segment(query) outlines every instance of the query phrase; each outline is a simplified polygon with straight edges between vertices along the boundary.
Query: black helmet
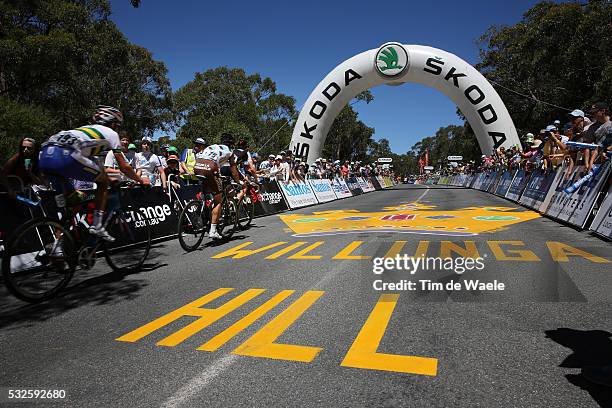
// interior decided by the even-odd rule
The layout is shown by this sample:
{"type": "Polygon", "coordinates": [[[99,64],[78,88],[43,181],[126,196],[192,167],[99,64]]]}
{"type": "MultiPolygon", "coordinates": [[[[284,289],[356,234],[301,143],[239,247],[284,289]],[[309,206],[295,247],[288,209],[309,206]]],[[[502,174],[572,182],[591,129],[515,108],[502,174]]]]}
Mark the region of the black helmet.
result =
{"type": "Polygon", "coordinates": [[[233,145],[235,142],[234,136],[232,134],[224,132],[224,133],[221,134],[221,143],[228,146],[233,145]]]}

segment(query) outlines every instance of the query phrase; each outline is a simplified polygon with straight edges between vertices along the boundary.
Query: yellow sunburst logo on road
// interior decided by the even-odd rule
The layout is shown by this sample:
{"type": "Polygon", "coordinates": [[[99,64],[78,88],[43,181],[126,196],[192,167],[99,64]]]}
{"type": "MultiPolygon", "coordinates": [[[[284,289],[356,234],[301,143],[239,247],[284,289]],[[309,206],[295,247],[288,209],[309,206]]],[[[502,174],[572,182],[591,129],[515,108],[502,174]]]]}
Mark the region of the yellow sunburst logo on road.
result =
{"type": "Polygon", "coordinates": [[[436,210],[434,206],[428,206],[416,203],[405,203],[398,206],[386,207],[380,212],[362,212],[355,210],[342,210],[315,212],[309,215],[301,214],[280,215],[280,217],[289,228],[295,237],[335,235],[362,233],[379,233],[383,232],[417,234],[453,236],[470,236],[498,231],[511,225],[541,217],[538,213],[531,211],[519,211],[513,207],[471,207],[453,210],[436,210]]]}

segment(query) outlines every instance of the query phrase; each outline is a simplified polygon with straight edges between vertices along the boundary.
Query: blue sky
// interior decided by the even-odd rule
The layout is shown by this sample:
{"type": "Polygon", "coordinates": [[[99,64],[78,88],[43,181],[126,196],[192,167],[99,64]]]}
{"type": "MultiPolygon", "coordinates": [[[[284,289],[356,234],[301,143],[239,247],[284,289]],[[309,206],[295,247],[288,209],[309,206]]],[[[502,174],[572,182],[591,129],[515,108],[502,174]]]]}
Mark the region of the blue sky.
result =
{"type": "MultiPolygon", "coordinates": [[[[537,2],[524,0],[502,1],[400,1],[394,2],[372,1],[183,1],[143,0],[139,8],[133,9],[129,0],[112,0],[112,19],[131,42],[145,47],[153,53],[154,58],[166,64],[173,89],[178,89],[192,79],[195,73],[219,66],[240,67],[251,73],[259,73],[274,80],[279,92],[294,96],[300,109],[314,87],[338,64],[356,54],[390,41],[436,47],[455,54],[473,64],[479,61],[476,40],[491,25],[509,25],[518,22],[524,12],[537,2]]],[[[438,91],[417,84],[406,84],[400,87],[376,87],[371,90],[375,98],[369,105],[361,103],[354,106],[363,122],[375,129],[374,139],[387,138],[394,153],[404,153],[415,143],[424,137],[433,135],[438,128],[450,124],[460,124],[455,105],[438,91]]]]}

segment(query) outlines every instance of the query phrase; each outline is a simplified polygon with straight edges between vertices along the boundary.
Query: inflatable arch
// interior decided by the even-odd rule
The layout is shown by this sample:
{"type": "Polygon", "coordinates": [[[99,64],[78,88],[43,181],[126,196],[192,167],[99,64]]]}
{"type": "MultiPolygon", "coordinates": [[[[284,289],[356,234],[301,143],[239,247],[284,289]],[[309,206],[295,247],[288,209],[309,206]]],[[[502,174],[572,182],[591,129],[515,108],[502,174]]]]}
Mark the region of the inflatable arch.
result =
{"type": "Polygon", "coordinates": [[[481,149],[484,154],[490,154],[494,148],[502,146],[509,147],[520,142],[515,128],[507,109],[491,84],[472,66],[455,55],[435,48],[416,45],[403,45],[395,42],[383,44],[379,49],[373,49],[357,55],[341,63],[324,78],[310,95],[300,113],[293,132],[290,147],[296,156],[306,159],[309,164],[320,155],[327,134],[335,118],[346,104],[360,92],[381,84],[398,85],[407,82],[415,82],[435,88],[447,95],[459,108],[465,116],[476,134],[481,149]]]}

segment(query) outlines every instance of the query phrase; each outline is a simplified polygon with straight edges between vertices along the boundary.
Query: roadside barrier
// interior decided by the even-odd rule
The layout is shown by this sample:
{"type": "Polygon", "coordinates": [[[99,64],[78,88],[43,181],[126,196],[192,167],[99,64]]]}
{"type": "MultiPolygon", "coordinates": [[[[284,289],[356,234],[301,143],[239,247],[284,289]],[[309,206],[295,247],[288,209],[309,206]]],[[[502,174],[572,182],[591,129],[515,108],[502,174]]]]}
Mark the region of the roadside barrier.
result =
{"type": "MultiPolygon", "coordinates": [[[[254,200],[255,205],[254,216],[259,217],[354,196],[393,186],[392,180],[387,177],[374,177],[362,178],[353,177],[348,180],[337,178],[332,180],[324,179],[314,179],[298,182],[267,181],[261,185],[255,197],[248,195],[248,200],[254,200]]],[[[172,238],[176,235],[179,213],[186,203],[195,198],[201,190],[200,185],[186,185],[173,190],[169,196],[159,187],[153,187],[145,190],[138,188],[121,190],[121,204],[132,208],[134,222],[142,221],[145,217],[150,220],[152,239],[172,238]]],[[[28,209],[25,205],[15,200],[11,200],[5,195],[0,195],[0,252],[2,248],[2,243],[12,231],[31,218],[43,216],[39,208],[28,209]]],[[[46,212],[50,215],[58,213],[53,192],[42,191],[40,195],[46,212]]],[[[78,222],[88,227],[92,220],[93,203],[90,203],[76,215],[78,222]]]]}
{"type": "Polygon", "coordinates": [[[591,172],[587,172],[584,166],[577,166],[569,175],[565,165],[550,171],[537,170],[528,173],[523,170],[482,172],[470,175],[462,174],[440,177],[437,184],[455,186],[461,186],[488,192],[515,202],[539,212],[551,218],[582,229],[588,229],[604,237],[612,238],[612,165],[608,161],[601,165],[595,165],[591,172]]]}

